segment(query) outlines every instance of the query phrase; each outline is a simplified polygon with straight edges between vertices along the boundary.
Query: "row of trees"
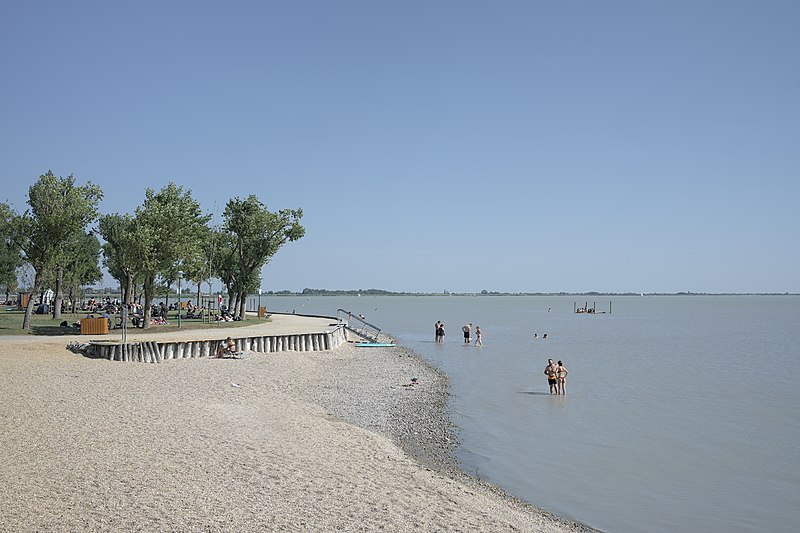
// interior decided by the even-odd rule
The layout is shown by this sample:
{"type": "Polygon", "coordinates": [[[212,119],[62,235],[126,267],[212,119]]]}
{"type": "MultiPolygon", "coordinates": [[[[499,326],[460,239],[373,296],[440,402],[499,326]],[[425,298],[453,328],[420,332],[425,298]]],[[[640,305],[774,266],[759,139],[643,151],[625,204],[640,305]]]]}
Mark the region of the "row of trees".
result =
{"type": "MultiPolygon", "coordinates": [[[[209,227],[211,216],[204,213],[190,191],[171,183],[158,191],[146,189],[144,202],[133,213],[99,215],[98,206],[104,195],[99,187],[90,183],[77,185],[73,176],[61,179],[49,171],[29,188],[27,211],[19,214],[8,204],[0,204],[3,246],[0,250],[0,283],[14,284],[19,266],[28,265],[34,273],[33,293],[37,294],[47,287],[54,287],[53,317],[59,319],[65,287],[70,293],[70,299],[75,302],[72,292],[101,278],[100,259],[111,275],[119,281],[124,303],[132,303],[139,294],[144,296],[145,328],[150,324],[150,307],[159,284],[172,285],[180,272],[198,287],[198,299],[202,283],[218,278],[225,285],[233,315],[244,318],[246,295],[257,290],[261,283],[261,270],[284,244],[304,236],[301,209],[270,212],[254,195],[228,200],[220,227],[209,227]]],[[[26,309],[23,329],[29,329],[34,302],[32,297],[26,309]]]]}

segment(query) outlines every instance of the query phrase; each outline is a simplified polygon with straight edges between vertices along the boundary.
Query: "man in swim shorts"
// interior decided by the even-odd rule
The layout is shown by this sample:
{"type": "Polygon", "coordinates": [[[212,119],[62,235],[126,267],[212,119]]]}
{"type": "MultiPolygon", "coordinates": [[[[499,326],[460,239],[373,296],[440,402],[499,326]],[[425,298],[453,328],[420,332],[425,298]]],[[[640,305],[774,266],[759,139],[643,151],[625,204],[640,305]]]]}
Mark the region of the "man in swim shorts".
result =
{"type": "Polygon", "coordinates": [[[464,334],[464,340],[465,344],[469,344],[471,341],[471,330],[472,324],[470,323],[461,328],[464,334]]]}
{"type": "Polygon", "coordinates": [[[548,383],[551,395],[558,394],[557,381],[557,367],[552,359],[548,359],[548,364],[544,370],[544,374],[547,375],[548,383]]]}

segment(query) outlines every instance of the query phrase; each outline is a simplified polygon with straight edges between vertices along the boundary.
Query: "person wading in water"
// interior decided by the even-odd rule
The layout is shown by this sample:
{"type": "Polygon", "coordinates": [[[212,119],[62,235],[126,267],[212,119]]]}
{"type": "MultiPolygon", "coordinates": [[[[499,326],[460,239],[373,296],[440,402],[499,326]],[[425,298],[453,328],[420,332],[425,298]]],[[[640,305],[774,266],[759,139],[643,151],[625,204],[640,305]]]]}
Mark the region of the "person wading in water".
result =
{"type": "Polygon", "coordinates": [[[548,383],[550,390],[550,395],[558,394],[557,381],[557,367],[552,359],[548,359],[548,364],[544,370],[544,374],[547,375],[548,383]]]}

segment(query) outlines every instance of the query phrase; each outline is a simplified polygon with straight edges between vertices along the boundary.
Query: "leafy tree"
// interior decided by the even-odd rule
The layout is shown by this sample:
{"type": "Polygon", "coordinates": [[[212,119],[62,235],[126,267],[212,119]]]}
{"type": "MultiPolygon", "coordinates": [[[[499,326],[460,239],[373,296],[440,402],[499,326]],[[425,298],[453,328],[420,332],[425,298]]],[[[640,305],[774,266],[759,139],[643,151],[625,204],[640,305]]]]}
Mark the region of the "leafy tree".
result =
{"type": "Polygon", "coordinates": [[[135,218],[128,214],[111,214],[101,216],[99,220],[99,231],[105,242],[102,247],[104,258],[104,265],[112,276],[119,281],[122,290],[123,302],[128,305],[133,301],[136,282],[139,272],[136,268],[140,262],[140,258],[143,252],[140,239],[137,235],[135,218]]]}
{"type": "MultiPolygon", "coordinates": [[[[61,284],[65,265],[69,252],[69,245],[76,234],[85,231],[87,227],[97,216],[98,204],[103,195],[101,189],[90,182],[83,186],[77,186],[72,175],[65,178],[57,177],[49,171],[43,175],[29,188],[28,201],[30,209],[21,215],[16,215],[8,208],[9,217],[7,225],[16,244],[23,251],[25,261],[35,270],[32,293],[37,294],[42,287],[43,276],[48,268],[54,269],[56,276],[56,293],[55,310],[60,317],[62,291],[61,284]]],[[[32,297],[28,302],[22,328],[29,329],[34,302],[32,297]]]]}
{"type": "Polygon", "coordinates": [[[261,281],[260,275],[262,267],[267,264],[278,250],[288,242],[298,240],[304,236],[305,230],[299,222],[303,214],[301,209],[294,210],[284,209],[274,213],[269,211],[253,194],[244,199],[236,198],[229,200],[224,211],[222,231],[224,237],[221,248],[221,257],[222,261],[219,265],[220,279],[225,283],[230,295],[234,315],[245,318],[246,295],[258,289],[261,281]]]}
{"type": "Polygon", "coordinates": [[[99,266],[101,247],[99,240],[94,233],[82,233],[77,236],[71,247],[73,252],[65,265],[64,284],[69,296],[72,306],[72,312],[75,313],[77,298],[83,287],[101,280],[102,276],[99,266]]]}
{"type": "Polygon", "coordinates": [[[149,327],[150,311],[158,277],[166,274],[178,264],[188,260],[196,254],[210,216],[202,215],[199,204],[192,198],[190,191],[171,183],[157,192],[147,188],[145,201],[136,211],[136,233],[141,245],[138,269],[141,273],[144,293],[145,327],[149,327]]]}
{"type": "Polygon", "coordinates": [[[213,276],[213,260],[215,239],[213,230],[206,225],[198,238],[198,245],[194,253],[184,261],[183,266],[185,277],[189,282],[194,283],[197,289],[197,306],[201,306],[201,286],[203,282],[208,282],[210,288],[210,280],[213,276]]]}
{"type": "Polygon", "coordinates": [[[238,266],[236,262],[236,251],[235,242],[230,234],[221,230],[217,230],[215,239],[216,243],[213,260],[214,268],[214,274],[225,286],[228,297],[229,308],[235,308],[235,301],[239,286],[238,279],[238,266]]]}
{"type": "MultiPolygon", "coordinates": [[[[169,298],[172,286],[177,281],[178,277],[177,273],[182,267],[182,261],[178,262],[176,261],[167,268],[164,269],[160,274],[158,279],[161,283],[156,285],[156,295],[165,297],[165,306],[168,308],[170,304],[169,302],[169,298]]],[[[177,299],[180,300],[180,295],[177,299]]]]}
{"type": "MultiPolygon", "coordinates": [[[[0,262],[0,286],[5,287],[6,301],[10,299],[10,292],[17,290],[17,270],[23,263],[20,249],[17,245],[11,233],[9,225],[3,224],[0,228],[0,262]]],[[[2,216],[4,221],[6,216],[2,216]]]]}

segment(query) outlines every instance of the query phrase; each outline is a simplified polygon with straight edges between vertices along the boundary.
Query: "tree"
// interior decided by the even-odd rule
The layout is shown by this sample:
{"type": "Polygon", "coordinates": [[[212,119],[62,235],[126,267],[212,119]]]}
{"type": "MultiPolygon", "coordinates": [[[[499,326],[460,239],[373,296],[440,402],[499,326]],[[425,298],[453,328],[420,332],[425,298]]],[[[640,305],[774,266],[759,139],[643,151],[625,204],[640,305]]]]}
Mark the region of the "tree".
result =
{"type": "Polygon", "coordinates": [[[246,295],[258,289],[261,281],[260,271],[286,242],[298,240],[304,236],[305,230],[299,222],[303,214],[301,209],[294,210],[284,209],[272,214],[253,194],[244,199],[235,198],[228,201],[223,215],[224,219],[222,230],[224,237],[221,249],[220,276],[232,299],[234,316],[245,318],[246,295]]]}
{"type": "Polygon", "coordinates": [[[237,276],[239,270],[236,258],[236,250],[235,241],[229,233],[221,230],[217,230],[215,236],[216,248],[215,246],[213,259],[214,269],[214,274],[224,284],[228,297],[228,303],[230,309],[235,308],[235,300],[239,285],[237,276]]]}
{"type": "Polygon", "coordinates": [[[71,246],[72,252],[65,266],[64,286],[68,292],[72,307],[71,311],[75,314],[77,297],[84,286],[94,283],[102,279],[102,274],[99,267],[101,248],[99,240],[92,232],[79,234],[71,246]]]}
{"type": "Polygon", "coordinates": [[[202,236],[210,217],[202,214],[199,204],[192,198],[190,190],[184,190],[173,183],[170,183],[158,192],[147,188],[145,201],[136,211],[136,234],[141,246],[138,269],[141,274],[144,294],[145,328],[150,326],[151,306],[158,276],[163,276],[178,264],[194,256],[202,241],[202,236]]]}
{"type": "Polygon", "coordinates": [[[123,302],[127,305],[133,301],[136,280],[138,273],[137,266],[140,262],[142,251],[141,242],[137,235],[135,219],[130,215],[111,214],[101,216],[98,225],[100,234],[106,242],[102,246],[104,258],[104,265],[112,276],[119,281],[123,297],[123,302]]]}
{"type": "MultiPolygon", "coordinates": [[[[23,263],[20,249],[16,244],[11,233],[10,228],[6,223],[2,225],[0,237],[0,286],[5,287],[6,301],[10,299],[10,292],[17,290],[17,270],[23,263]]],[[[1,215],[3,220],[6,220],[6,216],[1,215]]]]}
{"type": "Polygon", "coordinates": [[[196,306],[201,307],[201,283],[208,282],[210,287],[210,280],[213,276],[214,236],[213,230],[205,225],[198,239],[198,245],[193,254],[184,260],[183,267],[186,279],[196,285],[197,289],[197,296],[196,306]]]}
{"type": "MultiPolygon", "coordinates": [[[[72,175],[65,178],[57,177],[50,171],[43,175],[29,188],[28,203],[31,208],[21,215],[16,215],[8,208],[9,217],[8,224],[12,237],[24,254],[24,259],[34,270],[33,294],[37,294],[42,287],[43,275],[48,268],[54,268],[56,275],[56,294],[55,309],[60,317],[62,291],[61,284],[64,268],[69,252],[69,244],[77,233],[84,232],[89,224],[97,218],[98,202],[102,199],[102,190],[89,182],[84,186],[77,186],[72,175]]],[[[22,328],[29,329],[34,302],[32,297],[28,302],[22,328]]]]}

